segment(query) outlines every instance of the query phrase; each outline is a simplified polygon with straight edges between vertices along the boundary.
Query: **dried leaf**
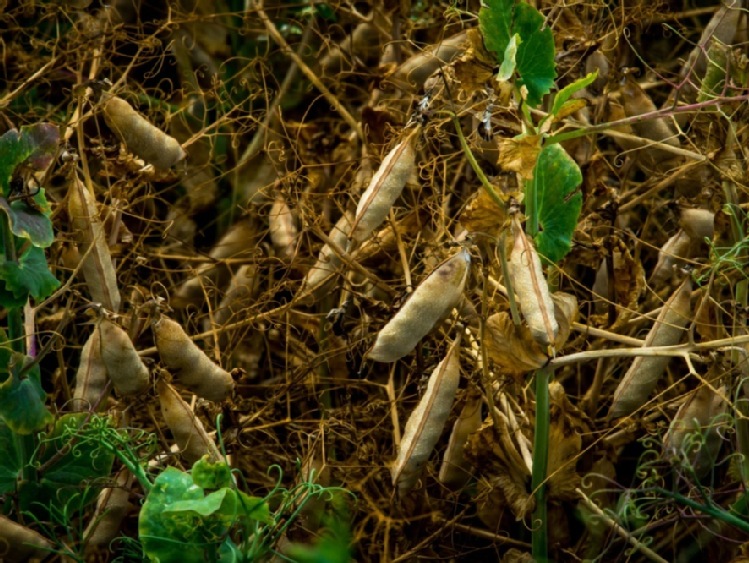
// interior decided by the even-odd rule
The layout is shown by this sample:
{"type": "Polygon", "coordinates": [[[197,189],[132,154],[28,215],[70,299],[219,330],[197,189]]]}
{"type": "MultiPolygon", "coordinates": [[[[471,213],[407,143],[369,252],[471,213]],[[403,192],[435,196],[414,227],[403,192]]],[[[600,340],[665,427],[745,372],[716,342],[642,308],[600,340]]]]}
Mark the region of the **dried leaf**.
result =
{"type": "Polygon", "coordinates": [[[367,352],[366,357],[379,362],[394,362],[412,351],[421,339],[445,316],[458,304],[469,273],[470,256],[467,250],[462,249],[439,266],[419,285],[404,305],[379,333],[373,347],[367,352]]]}
{"type": "MultiPolygon", "coordinates": [[[[493,315],[487,319],[486,326],[487,337],[486,342],[488,358],[498,366],[502,372],[517,376],[525,374],[541,367],[548,362],[548,356],[531,334],[530,329],[524,324],[517,330],[508,312],[501,312],[493,315]]],[[[578,314],[577,301],[574,296],[561,292],[556,292],[552,297],[555,307],[555,318],[560,328],[553,346],[557,350],[561,350],[570,334],[571,326],[578,314]]]]}
{"type": "Polygon", "coordinates": [[[396,460],[391,470],[393,484],[401,495],[407,493],[416,483],[422,470],[441,434],[450,412],[460,380],[460,333],[444,357],[430,376],[427,390],[408,420],[396,460]]]}
{"type": "MultiPolygon", "coordinates": [[[[614,418],[628,415],[642,406],[648,399],[663,373],[670,359],[669,357],[640,356],[635,359],[619,384],[614,394],[614,399],[609,411],[609,417],[614,418]]],[[[684,332],[684,328],[690,320],[690,309],[691,281],[688,277],[675,291],[663,307],[654,325],[649,332],[645,341],[644,347],[667,346],[678,344],[684,332]]]]}
{"type": "Polygon", "coordinates": [[[499,156],[497,164],[504,170],[508,172],[515,172],[521,175],[524,180],[533,180],[533,172],[541,150],[540,135],[524,135],[524,136],[499,140],[499,156]]]}
{"type": "Polygon", "coordinates": [[[81,269],[93,301],[100,303],[109,310],[115,312],[119,310],[121,299],[117,283],[116,275],[103,226],[100,220],[94,199],[84,184],[76,174],[70,183],[68,195],[68,214],[71,225],[80,245],[82,260],[81,269]]]}
{"type": "Polygon", "coordinates": [[[175,389],[165,381],[161,380],[156,385],[163,415],[167,425],[171,431],[184,459],[192,464],[207,454],[210,460],[215,463],[223,459],[215,443],[208,435],[202,423],[175,389]]]}

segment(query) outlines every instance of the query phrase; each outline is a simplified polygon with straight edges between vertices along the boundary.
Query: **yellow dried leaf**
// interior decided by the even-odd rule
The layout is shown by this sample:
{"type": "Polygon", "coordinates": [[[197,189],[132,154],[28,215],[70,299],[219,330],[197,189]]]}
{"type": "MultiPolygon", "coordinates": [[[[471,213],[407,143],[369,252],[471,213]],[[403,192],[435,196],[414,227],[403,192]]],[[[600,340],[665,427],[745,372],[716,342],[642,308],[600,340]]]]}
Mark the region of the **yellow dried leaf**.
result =
{"type": "Polygon", "coordinates": [[[538,135],[525,135],[520,137],[499,140],[499,155],[497,163],[504,171],[519,173],[524,180],[531,180],[533,177],[533,171],[541,149],[541,137],[538,135]]]}

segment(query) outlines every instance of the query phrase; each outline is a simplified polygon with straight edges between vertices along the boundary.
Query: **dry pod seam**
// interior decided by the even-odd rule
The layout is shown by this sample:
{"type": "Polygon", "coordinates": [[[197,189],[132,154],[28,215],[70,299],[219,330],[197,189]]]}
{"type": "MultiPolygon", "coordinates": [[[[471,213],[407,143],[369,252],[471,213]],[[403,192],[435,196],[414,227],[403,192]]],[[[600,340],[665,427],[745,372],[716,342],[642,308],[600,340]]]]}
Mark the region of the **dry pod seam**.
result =
{"type": "Polygon", "coordinates": [[[544,274],[539,256],[531,240],[527,238],[518,221],[513,221],[513,229],[515,237],[514,244],[509,263],[511,275],[517,299],[526,322],[534,339],[543,346],[549,346],[553,344],[559,329],[554,313],[554,303],[544,274]]]}
{"type": "Polygon", "coordinates": [[[409,491],[416,483],[424,466],[435,446],[443,430],[453,404],[460,379],[460,332],[444,359],[439,363],[430,376],[426,391],[408,420],[396,460],[391,470],[393,485],[401,495],[409,491]]]}
{"type": "Polygon", "coordinates": [[[212,462],[223,460],[215,443],[208,435],[202,423],[175,389],[163,380],[156,384],[163,416],[174,437],[175,441],[181,450],[181,454],[188,462],[193,463],[207,454],[212,462]]]}
{"type": "Polygon", "coordinates": [[[393,362],[401,358],[413,350],[421,339],[434,327],[436,323],[450,312],[459,302],[469,273],[470,255],[466,249],[462,249],[441,264],[419,285],[403,306],[379,333],[373,347],[367,352],[366,357],[379,362],[393,362]]]}
{"type": "Polygon", "coordinates": [[[479,429],[483,421],[481,412],[482,400],[479,394],[467,401],[453,427],[448,444],[439,473],[439,481],[447,486],[459,488],[467,484],[470,479],[469,464],[464,454],[468,437],[479,429]]]}
{"type": "Polygon", "coordinates": [[[218,402],[227,398],[233,390],[234,383],[230,374],[217,365],[201,350],[195,345],[179,324],[163,316],[153,326],[157,348],[162,361],[169,369],[174,371],[178,382],[197,395],[206,399],[218,402]]]}
{"type": "Polygon", "coordinates": [[[351,233],[351,239],[359,243],[367,239],[374,230],[384,221],[393,205],[405,186],[409,178],[416,168],[416,151],[415,142],[422,127],[417,126],[409,135],[395,146],[384,159],[359,201],[351,233]]]}
{"type": "MultiPolygon", "coordinates": [[[[617,387],[608,415],[611,418],[629,415],[645,403],[661,377],[670,359],[669,357],[640,356],[635,359],[617,387]]],[[[665,304],[648,334],[644,343],[644,347],[669,346],[678,344],[690,319],[691,279],[687,277],[665,304]]]]}
{"type": "MultiPolygon", "coordinates": [[[[325,244],[320,251],[317,261],[307,274],[303,284],[303,291],[312,290],[312,299],[320,298],[325,288],[324,281],[334,274],[341,262],[329,244],[325,244]]],[[[351,229],[352,219],[351,214],[345,212],[333,227],[328,236],[330,241],[342,248],[346,247],[348,235],[351,229]]]]}
{"type": "Polygon", "coordinates": [[[132,395],[144,392],[149,387],[149,372],[134,347],[130,338],[124,330],[108,319],[101,319],[99,326],[101,334],[101,357],[114,386],[118,393],[125,395],[132,395]]]}
{"type": "Polygon", "coordinates": [[[101,341],[101,333],[97,324],[83,347],[76,375],[76,384],[73,396],[74,400],[73,405],[74,410],[81,411],[87,410],[100,399],[105,389],[108,380],[107,370],[102,358],[101,341]]]}
{"type": "Polygon", "coordinates": [[[106,98],[103,109],[106,121],[114,132],[119,136],[128,149],[149,164],[160,170],[167,170],[185,157],[185,152],[178,141],[153,125],[124,100],[111,94],[105,94],[106,98]]]}
{"type": "Polygon", "coordinates": [[[95,201],[85,185],[76,174],[72,179],[68,195],[68,215],[73,229],[81,246],[81,254],[82,258],[81,269],[93,301],[100,303],[106,308],[114,312],[119,310],[121,299],[117,283],[116,274],[107,242],[104,229],[99,217],[95,201]]]}

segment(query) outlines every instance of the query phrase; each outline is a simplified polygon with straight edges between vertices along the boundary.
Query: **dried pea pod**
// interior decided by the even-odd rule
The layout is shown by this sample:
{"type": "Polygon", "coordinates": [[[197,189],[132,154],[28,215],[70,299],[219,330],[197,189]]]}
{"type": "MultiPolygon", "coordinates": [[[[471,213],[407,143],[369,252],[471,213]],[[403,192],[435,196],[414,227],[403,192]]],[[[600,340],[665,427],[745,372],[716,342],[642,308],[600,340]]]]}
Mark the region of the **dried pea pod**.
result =
{"type": "Polygon", "coordinates": [[[510,270],[517,299],[526,322],[534,339],[543,346],[548,346],[553,344],[559,329],[555,316],[554,305],[542,267],[540,259],[532,241],[528,239],[517,221],[513,221],[513,229],[515,237],[514,245],[509,262],[510,270]]]}
{"type": "Polygon", "coordinates": [[[421,339],[434,327],[436,323],[450,312],[459,302],[469,273],[470,255],[466,249],[461,250],[438,266],[417,288],[403,306],[379,333],[373,347],[367,352],[366,357],[379,362],[394,362],[412,351],[421,339]]]}
{"type": "Polygon", "coordinates": [[[149,372],[134,347],[130,338],[124,330],[108,319],[101,319],[99,327],[101,334],[101,357],[110,378],[116,390],[123,395],[132,395],[144,392],[149,387],[149,372]]]}
{"type": "Polygon", "coordinates": [[[76,384],[73,396],[74,400],[73,405],[74,409],[79,411],[88,410],[90,406],[96,403],[103,394],[108,380],[106,367],[102,359],[101,346],[101,334],[98,324],[83,346],[81,356],[76,375],[76,384]]]}
{"type": "Polygon", "coordinates": [[[208,435],[202,423],[175,389],[163,380],[156,384],[163,416],[167,425],[172,432],[175,440],[181,451],[181,455],[189,462],[193,463],[206,455],[214,462],[221,461],[222,457],[215,443],[208,435]]]}
{"type": "Polygon", "coordinates": [[[234,385],[231,375],[213,362],[205,353],[196,346],[178,323],[162,316],[153,326],[157,348],[162,361],[170,370],[174,371],[178,382],[200,397],[217,402],[225,399],[232,392],[234,385]]]}
{"type": "Polygon", "coordinates": [[[148,163],[161,170],[167,170],[185,157],[185,152],[178,141],[153,125],[124,100],[111,94],[106,94],[106,99],[103,110],[106,121],[111,128],[120,138],[129,150],[148,163]]]}
{"type": "Polygon", "coordinates": [[[424,466],[435,446],[443,430],[453,404],[460,379],[460,333],[444,358],[434,370],[430,376],[426,391],[407,421],[404,436],[399,448],[398,456],[391,470],[393,484],[401,495],[409,491],[416,483],[424,466]]]}
{"type": "Polygon", "coordinates": [[[356,242],[360,243],[367,239],[374,230],[384,221],[397,198],[399,197],[409,178],[416,168],[416,151],[415,142],[421,127],[415,129],[392,149],[384,159],[359,201],[350,237],[356,242]]]}

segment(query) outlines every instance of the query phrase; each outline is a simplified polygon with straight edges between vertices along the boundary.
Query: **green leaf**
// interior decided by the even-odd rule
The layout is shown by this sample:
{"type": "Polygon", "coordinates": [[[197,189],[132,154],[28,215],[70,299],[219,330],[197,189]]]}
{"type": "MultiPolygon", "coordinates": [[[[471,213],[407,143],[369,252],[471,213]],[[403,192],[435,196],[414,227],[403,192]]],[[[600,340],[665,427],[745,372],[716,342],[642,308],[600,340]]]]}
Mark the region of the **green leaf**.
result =
{"type": "Polygon", "coordinates": [[[505,63],[508,47],[514,34],[519,35],[515,69],[519,76],[517,87],[527,87],[527,104],[535,107],[551,89],[556,78],[554,41],[552,31],[548,28],[543,29],[544,17],[538,10],[528,4],[511,0],[490,0],[479,10],[479,26],[486,48],[496,54],[500,64],[505,63]]]}
{"type": "Polygon", "coordinates": [[[112,425],[108,418],[96,416],[89,419],[88,413],[72,413],[59,417],[50,432],[41,438],[42,447],[38,456],[34,461],[35,467],[43,469],[37,482],[25,483],[19,492],[19,499],[22,509],[32,512],[42,519],[49,518],[49,513],[74,504],[81,508],[96,500],[99,492],[105,483],[105,478],[111,474],[114,460],[114,455],[111,450],[102,446],[101,439],[104,430],[112,425]]]}
{"type": "Polygon", "coordinates": [[[565,103],[577,92],[591,84],[598,77],[598,71],[596,70],[595,72],[587,74],[586,76],[578,79],[561,90],[555,96],[551,111],[551,115],[558,115],[565,103]]]}
{"type": "Polygon", "coordinates": [[[0,186],[3,195],[8,196],[10,181],[17,166],[29,157],[33,152],[33,148],[28,138],[24,136],[13,128],[0,136],[0,186]]]}
{"type": "Polygon", "coordinates": [[[582,182],[582,173],[577,165],[560,144],[550,144],[543,147],[539,155],[534,171],[534,178],[526,184],[526,197],[530,205],[530,209],[534,209],[531,201],[535,203],[535,211],[528,211],[535,214],[535,222],[540,223],[542,229],[535,237],[538,252],[551,262],[557,262],[563,258],[570,249],[572,236],[578,220],[582,206],[582,194],[577,190],[582,182]]]}
{"type": "Polygon", "coordinates": [[[47,123],[40,123],[22,128],[20,132],[14,129],[8,131],[0,137],[0,186],[3,195],[7,197],[11,178],[16,168],[24,161],[28,161],[28,165],[34,170],[43,170],[48,167],[55,153],[59,140],[59,131],[55,125],[47,123]]]}
{"type": "Polygon", "coordinates": [[[233,483],[231,477],[231,471],[227,463],[220,461],[212,464],[207,455],[195,462],[192,469],[192,478],[194,483],[198,486],[205,489],[216,489],[224,487],[231,487],[233,483]]]}
{"type": "Polygon", "coordinates": [[[342,496],[336,495],[331,500],[331,512],[323,515],[322,519],[326,532],[313,545],[291,544],[286,551],[286,555],[297,563],[348,563],[351,559],[351,535],[348,511],[342,496]]]}
{"type": "Polygon", "coordinates": [[[20,457],[20,453],[17,451],[12,431],[4,422],[0,421],[0,451],[2,451],[0,458],[0,495],[11,493],[16,490],[17,482],[19,475],[24,464],[20,457]]]}
{"type": "Polygon", "coordinates": [[[17,353],[8,353],[5,347],[0,355],[0,376],[3,380],[0,384],[0,416],[11,430],[18,434],[26,435],[42,429],[52,420],[52,416],[45,406],[46,395],[41,387],[39,365],[35,364],[24,373],[22,369],[34,360],[17,353]]]}
{"type": "Polygon", "coordinates": [[[480,9],[479,14],[479,27],[486,49],[493,52],[497,55],[499,64],[504,62],[504,55],[513,34],[512,27],[515,5],[515,0],[486,0],[480,9]]]}
{"type": "Polygon", "coordinates": [[[44,248],[50,246],[54,240],[53,226],[50,217],[51,209],[46,199],[44,190],[40,189],[32,198],[39,210],[32,207],[22,200],[16,200],[10,203],[4,198],[0,198],[0,206],[8,216],[12,232],[16,236],[30,240],[33,245],[44,248]]]}
{"type": "Polygon", "coordinates": [[[510,40],[504,53],[504,59],[497,74],[497,78],[502,81],[508,81],[514,73],[516,68],[516,59],[517,49],[522,40],[518,34],[514,34],[510,40]]]}
{"type": "Polygon", "coordinates": [[[0,256],[0,278],[4,283],[4,289],[12,294],[16,301],[23,305],[30,294],[37,301],[42,300],[50,295],[59,287],[60,283],[49,271],[44,252],[40,247],[30,246],[19,259],[18,263],[4,260],[0,256]]]}
{"type": "MultiPolygon", "coordinates": [[[[240,524],[249,524],[251,520],[272,523],[269,506],[264,500],[251,497],[226,486],[205,496],[203,488],[195,484],[192,476],[170,466],[157,477],[139,515],[139,537],[145,552],[152,561],[189,563],[215,559],[217,553],[228,553],[233,551],[225,545],[225,539],[233,526],[240,524]]],[[[212,464],[201,459],[196,464],[198,479],[203,482],[224,482],[222,463],[212,464]]]]}
{"type": "Polygon", "coordinates": [[[519,75],[518,86],[525,85],[528,91],[526,101],[529,106],[537,106],[541,101],[544,95],[550,92],[556,77],[554,43],[551,29],[547,28],[533,33],[527,38],[521,37],[523,41],[518,49],[517,60],[517,71],[519,75]]]}

